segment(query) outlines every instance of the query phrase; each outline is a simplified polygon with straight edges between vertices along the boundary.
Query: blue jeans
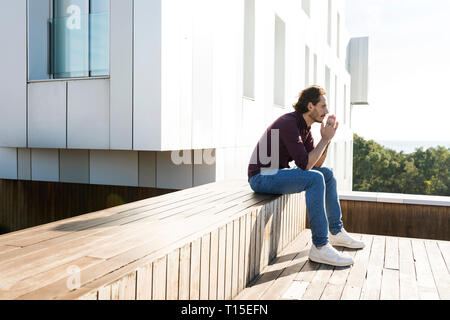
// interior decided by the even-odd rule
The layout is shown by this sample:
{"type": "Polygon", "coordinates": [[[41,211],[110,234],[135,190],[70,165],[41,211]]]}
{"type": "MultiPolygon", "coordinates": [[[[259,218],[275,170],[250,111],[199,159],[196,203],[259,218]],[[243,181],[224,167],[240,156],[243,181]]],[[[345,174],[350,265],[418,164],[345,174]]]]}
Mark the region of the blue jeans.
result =
{"type": "Polygon", "coordinates": [[[252,190],[257,193],[274,194],[278,195],[299,193],[306,190],[306,205],[308,212],[309,223],[311,230],[313,243],[316,247],[328,244],[328,230],[334,235],[338,233],[342,230],[343,226],[341,209],[337,193],[337,183],[333,173],[329,168],[315,168],[309,171],[305,171],[297,168],[292,169],[272,170],[274,172],[261,173],[252,177],[249,181],[252,190]]]}

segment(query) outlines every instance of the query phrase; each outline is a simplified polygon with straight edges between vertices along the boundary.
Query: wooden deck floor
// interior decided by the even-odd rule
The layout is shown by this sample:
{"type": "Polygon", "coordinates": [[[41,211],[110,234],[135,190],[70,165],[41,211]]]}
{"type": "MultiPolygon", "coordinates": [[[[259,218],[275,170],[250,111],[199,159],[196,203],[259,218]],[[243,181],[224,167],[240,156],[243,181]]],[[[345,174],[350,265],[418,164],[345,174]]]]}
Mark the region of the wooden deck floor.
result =
{"type": "Polygon", "coordinates": [[[450,300],[450,242],[430,240],[389,237],[373,235],[353,234],[356,238],[364,240],[366,247],[362,250],[347,249],[336,247],[341,251],[345,251],[355,259],[355,264],[350,267],[334,267],[312,262],[307,258],[311,244],[311,234],[308,228],[294,241],[262,272],[259,278],[237,296],[234,300],[372,300],[450,300]]]}

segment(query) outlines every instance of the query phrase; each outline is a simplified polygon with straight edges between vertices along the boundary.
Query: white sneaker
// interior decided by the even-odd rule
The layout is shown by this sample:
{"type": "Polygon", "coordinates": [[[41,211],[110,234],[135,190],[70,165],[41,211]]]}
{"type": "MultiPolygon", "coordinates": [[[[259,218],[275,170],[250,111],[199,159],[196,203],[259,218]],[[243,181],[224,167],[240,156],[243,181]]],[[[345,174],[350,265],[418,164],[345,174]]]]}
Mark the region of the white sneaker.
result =
{"type": "Polygon", "coordinates": [[[340,233],[333,235],[329,232],[329,241],[331,245],[336,246],[340,246],[348,248],[357,249],[361,249],[365,247],[365,246],[364,242],[359,241],[351,237],[345,230],[346,229],[342,229],[340,233]]]}
{"type": "Polygon", "coordinates": [[[327,245],[323,246],[319,249],[314,245],[312,245],[309,254],[309,259],[314,262],[319,263],[326,264],[334,266],[340,266],[340,267],[352,265],[354,263],[353,258],[345,255],[341,254],[328,243],[327,245]]]}

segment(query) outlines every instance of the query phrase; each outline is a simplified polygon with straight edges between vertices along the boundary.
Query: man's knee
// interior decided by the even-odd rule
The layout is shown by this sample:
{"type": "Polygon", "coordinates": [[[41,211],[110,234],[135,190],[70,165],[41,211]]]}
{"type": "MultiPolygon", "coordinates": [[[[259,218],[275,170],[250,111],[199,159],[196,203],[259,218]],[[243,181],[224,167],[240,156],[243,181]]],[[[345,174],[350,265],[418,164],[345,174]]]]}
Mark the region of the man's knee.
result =
{"type": "Polygon", "coordinates": [[[311,170],[309,171],[311,183],[314,185],[321,184],[319,185],[324,185],[325,183],[325,178],[323,173],[319,171],[311,170]]]}
{"type": "Polygon", "coordinates": [[[325,167],[321,167],[323,168],[320,168],[320,172],[322,173],[324,177],[326,182],[329,182],[330,180],[335,178],[334,175],[333,171],[330,169],[325,167]]]}

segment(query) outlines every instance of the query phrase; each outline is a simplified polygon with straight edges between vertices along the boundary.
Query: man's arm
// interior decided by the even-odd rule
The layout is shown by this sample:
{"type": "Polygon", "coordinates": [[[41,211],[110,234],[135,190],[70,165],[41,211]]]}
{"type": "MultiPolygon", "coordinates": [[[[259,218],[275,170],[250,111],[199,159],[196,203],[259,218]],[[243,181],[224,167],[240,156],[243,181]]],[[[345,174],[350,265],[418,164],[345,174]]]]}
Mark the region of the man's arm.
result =
{"type": "Polygon", "coordinates": [[[325,149],[325,151],[324,151],[322,156],[321,157],[317,162],[314,167],[316,168],[320,168],[323,164],[326,158],[329,145],[330,145],[330,142],[329,142],[325,149]]]}
{"type": "Polygon", "coordinates": [[[323,157],[326,157],[326,155],[324,156],[325,151],[328,147],[329,144],[333,138],[339,126],[339,122],[335,121],[334,117],[325,125],[323,122],[321,125],[321,132],[322,138],[317,145],[315,149],[308,154],[308,163],[305,170],[310,170],[318,164],[319,160],[322,160],[323,157]]]}

